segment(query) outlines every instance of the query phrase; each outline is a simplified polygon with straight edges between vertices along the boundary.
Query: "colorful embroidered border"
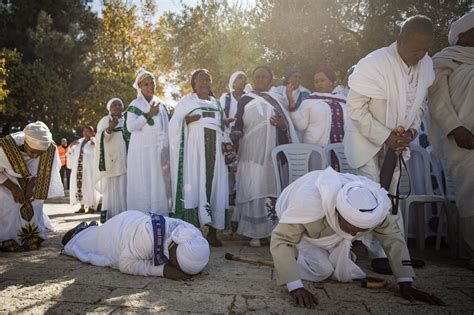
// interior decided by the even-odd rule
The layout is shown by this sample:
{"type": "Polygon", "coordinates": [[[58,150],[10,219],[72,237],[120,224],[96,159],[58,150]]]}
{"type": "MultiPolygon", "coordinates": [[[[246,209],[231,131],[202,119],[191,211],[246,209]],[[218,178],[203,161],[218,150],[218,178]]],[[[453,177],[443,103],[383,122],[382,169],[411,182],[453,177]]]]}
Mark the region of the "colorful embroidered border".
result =
{"type": "Polygon", "coordinates": [[[154,213],[150,213],[151,217],[151,222],[153,230],[153,237],[154,241],[153,252],[153,261],[155,266],[163,265],[169,261],[168,257],[164,253],[164,249],[166,234],[166,225],[165,218],[161,215],[156,214],[154,213]]]}
{"type": "Polygon", "coordinates": [[[52,171],[54,159],[55,158],[56,146],[53,142],[51,144],[47,151],[41,155],[39,163],[35,187],[35,199],[43,200],[47,199],[51,178],[52,171]]]}
{"type": "Polygon", "coordinates": [[[0,139],[0,145],[3,149],[5,153],[10,164],[15,172],[25,178],[31,176],[26,164],[24,161],[20,151],[15,141],[12,136],[9,135],[5,137],[0,139]]]}

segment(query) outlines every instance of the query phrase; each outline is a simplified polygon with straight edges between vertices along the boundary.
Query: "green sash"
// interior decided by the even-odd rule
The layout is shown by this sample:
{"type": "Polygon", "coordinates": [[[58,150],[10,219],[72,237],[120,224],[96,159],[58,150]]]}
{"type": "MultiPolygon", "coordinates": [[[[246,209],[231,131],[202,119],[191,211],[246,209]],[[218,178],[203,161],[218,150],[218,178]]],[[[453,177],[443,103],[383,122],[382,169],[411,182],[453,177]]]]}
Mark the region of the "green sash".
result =
{"type": "MultiPolygon", "coordinates": [[[[102,171],[106,171],[105,158],[105,144],[104,146],[105,134],[106,130],[101,131],[100,145],[99,164],[99,170],[102,171]]],[[[124,133],[124,128],[122,127],[117,127],[112,130],[112,132],[122,132],[122,136],[125,142],[127,150],[128,148],[128,141],[124,133]]]]}
{"type": "MultiPolygon", "coordinates": [[[[181,130],[180,145],[178,163],[177,186],[176,190],[175,205],[175,213],[174,217],[180,218],[187,222],[191,223],[199,227],[199,222],[195,222],[196,220],[195,215],[189,211],[184,208],[183,188],[184,174],[183,167],[184,169],[184,158],[185,126],[186,122],[183,120],[181,130]]],[[[210,112],[219,112],[221,119],[221,130],[224,131],[225,129],[224,118],[224,114],[221,107],[219,102],[216,103],[218,108],[206,107],[202,107],[196,108],[186,114],[187,116],[198,110],[210,112]]]]}

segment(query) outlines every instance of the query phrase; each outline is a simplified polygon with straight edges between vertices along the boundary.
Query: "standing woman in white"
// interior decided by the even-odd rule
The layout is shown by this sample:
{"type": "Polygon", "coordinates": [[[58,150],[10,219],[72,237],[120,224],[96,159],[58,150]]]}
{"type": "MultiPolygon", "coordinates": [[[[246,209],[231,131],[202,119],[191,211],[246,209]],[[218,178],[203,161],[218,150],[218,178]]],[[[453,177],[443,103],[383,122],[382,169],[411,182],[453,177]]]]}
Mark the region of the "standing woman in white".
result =
{"type": "Polygon", "coordinates": [[[70,188],[70,205],[81,204],[80,209],[75,213],[85,213],[85,207],[88,207],[88,213],[94,213],[99,203],[100,195],[95,188],[95,181],[98,174],[98,169],[95,163],[95,145],[94,128],[91,126],[84,126],[83,129],[83,138],[82,138],[71,143],[71,146],[67,154],[67,166],[71,169],[70,188]]]}
{"type": "Polygon", "coordinates": [[[127,178],[126,174],[127,144],[123,132],[124,119],[122,115],[124,107],[121,99],[117,98],[112,98],[107,104],[108,115],[102,118],[99,122],[97,128],[97,133],[96,164],[99,170],[99,178],[98,178],[100,190],[103,195],[103,199],[101,215],[101,221],[103,222],[122,212],[127,210],[126,200],[127,196],[126,194],[127,178]]]}
{"type": "Polygon", "coordinates": [[[136,99],[132,101],[126,111],[126,133],[131,132],[127,160],[127,208],[136,210],[164,215],[168,215],[169,210],[170,190],[168,134],[168,114],[164,104],[155,94],[156,81],[154,75],[141,67],[138,73],[133,86],[138,92],[136,99]]]}

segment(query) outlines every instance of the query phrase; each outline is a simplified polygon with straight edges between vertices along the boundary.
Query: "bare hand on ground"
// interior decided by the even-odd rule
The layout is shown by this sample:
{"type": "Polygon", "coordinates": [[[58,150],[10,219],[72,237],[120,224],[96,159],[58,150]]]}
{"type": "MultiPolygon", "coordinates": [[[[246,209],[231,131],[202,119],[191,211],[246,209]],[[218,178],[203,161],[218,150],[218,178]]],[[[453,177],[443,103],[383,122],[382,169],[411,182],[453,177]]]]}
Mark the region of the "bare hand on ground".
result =
{"type": "Polygon", "coordinates": [[[303,288],[300,288],[290,292],[290,295],[293,297],[294,301],[298,307],[303,307],[313,309],[318,305],[318,300],[316,296],[302,287],[303,288]]]}
{"type": "Polygon", "coordinates": [[[192,279],[192,276],[185,273],[169,263],[167,263],[164,267],[164,272],[163,270],[164,277],[172,280],[183,281],[187,281],[192,279]]]}
{"type": "Polygon", "coordinates": [[[400,291],[401,296],[405,299],[411,302],[420,301],[426,302],[427,303],[433,305],[445,306],[446,304],[439,298],[432,294],[416,289],[412,287],[411,282],[401,282],[403,283],[399,283],[400,291]]]}

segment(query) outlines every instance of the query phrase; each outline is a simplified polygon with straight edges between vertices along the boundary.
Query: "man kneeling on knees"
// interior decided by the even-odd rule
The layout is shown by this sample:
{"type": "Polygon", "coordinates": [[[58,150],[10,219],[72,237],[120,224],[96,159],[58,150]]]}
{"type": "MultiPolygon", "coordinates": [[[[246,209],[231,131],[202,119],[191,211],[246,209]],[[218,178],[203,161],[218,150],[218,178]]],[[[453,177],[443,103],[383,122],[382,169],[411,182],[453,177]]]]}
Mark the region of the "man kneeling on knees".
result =
{"type": "Polygon", "coordinates": [[[191,276],[199,273],[208,264],[210,252],[209,245],[198,229],[184,221],[155,214],[147,214],[140,211],[126,211],[109,220],[99,227],[94,221],[89,224],[84,222],[67,232],[62,241],[65,254],[73,256],[84,262],[94,265],[118,269],[123,273],[146,276],[158,276],[176,280],[188,280],[191,276]]]}
{"type": "Polygon", "coordinates": [[[275,267],[278,285],[286,284],[289,291],[298,306],[314,308],[318,302],[316,297],[305,289],[301,279],[311,281],[322,281],[329,278],[342,282],[365,278],[365,273],[353,262],[355,255],[350,251],[353,240],[360,240],[365,243],[370,242],[372,235],[380,241],[388,257],[400,288],[401,297],[411,301],[420,300],[432,304],[444,305],[443,301],[435,296],[416,289],[411,285],[415,275],[411,265],[411,261],[404,237],[399,227],[389,214],[391,203],[385,190],[378,184],[362,176],[338,173],[330,168],[322,171],[311,172],[292,183],[283,191],[276,204],[276,211],[280,220],[278,226],[273,230],[271,238],[271,250],[275,267]]]}

